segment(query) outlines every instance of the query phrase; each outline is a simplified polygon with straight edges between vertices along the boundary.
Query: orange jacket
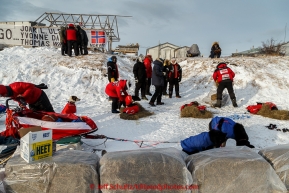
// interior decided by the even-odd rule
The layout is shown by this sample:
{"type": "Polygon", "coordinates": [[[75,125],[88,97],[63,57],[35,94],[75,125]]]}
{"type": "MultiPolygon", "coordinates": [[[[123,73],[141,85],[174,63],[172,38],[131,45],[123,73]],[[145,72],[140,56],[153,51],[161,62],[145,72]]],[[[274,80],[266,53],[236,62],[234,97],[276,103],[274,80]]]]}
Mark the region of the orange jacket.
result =
{"type": "Polygon", "coordinates": [[[72,114],[76,113],[76,107],[75,103],[67,102],[67,103],[61,113],[62,114],[72,114]]]}
{"type": "Polygon", "coordinates": [[[151,63],[152,63],[151,57],[148,56],[147,55],[143,61],[146,69],[146,72],[147,78],[152,78],[152,67],[151,63]]]}
{"type": "Polygon", "coordinates": [[[42,90],[36,87],[35,86],[34,84],[25,82],[15,82],[9,85],[9,86],[12,90],[13,91],[13,95],[14,96],[10,97],[14,99],[18,97],[18,95],[21,95],[28,104],[32,104],[36,102],[39,98],[41,96],[42,90]]]}
{"type": "Polygon", "coordinates": [[[127,90],[126,85],[126,81],[128,80],[119,80],[121,81],[111,82],[106,86],[105,93],[110,97],[117,98],[121,101],[124,101],[126,96],[128,95],[126,91],[127,90]]]}

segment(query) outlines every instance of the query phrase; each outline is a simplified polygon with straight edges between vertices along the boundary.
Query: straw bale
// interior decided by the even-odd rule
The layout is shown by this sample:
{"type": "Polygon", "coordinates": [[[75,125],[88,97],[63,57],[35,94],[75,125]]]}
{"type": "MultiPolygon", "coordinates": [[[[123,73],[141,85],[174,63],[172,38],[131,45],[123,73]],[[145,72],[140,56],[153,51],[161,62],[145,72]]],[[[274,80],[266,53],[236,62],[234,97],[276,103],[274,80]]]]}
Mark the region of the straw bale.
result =
{"type": "MultiPolygon", "coordinates": [[[[216,95],[217,91],[216,88],[213,87],[209,92],[208,95],[203,98],[202,101],[208,104],[212,105],[216,103],[217,101],[217,93],[216,95]]],[[[228,104],[229,104],[230,100],[230,98],[227,92],[225,90],[222,94],[222,99],[221,103],[223,107],[224,106],[228,104]]]]}
{"type": "Polygon", "coordinates": [[[62,192],[77,193],[81,192],[86,193],[92,193],[99,192],[98,188],[99,182],[99,176],[97,170],[99,158],[96,154],[81,151],[73,150],[64,151],[60,150],[55,153],[52,157],[33,162],[28,164],[21,158],[19,153],[14,155],[7,163],[5,167],[6,177],[5,181],[4,181],[6,193],[56,193],[62,192]]]}
{"type": "Polygon", "coordinates": [[[285,144],[283,145],[279,145],[267,148],[265,148],[259,151],[259,154],[265,158],[272,166],[281,180],[285,185],[288,191],[289,189],[289,144],[285,144]]]}
{"type": "Polygon", "coordinates": [[[153,112],[148,111],[142,107],[142,105],[136,102],[135,105],[136,103],[139,107],[139,112],[133,115],[127,114],[128,113],[123,113],[124,108],[122,107],[120,110],[121,114],[120,112],[120,117],[121,119],[130,120],[138,120],[140,118],[146,117],[150,116],[154,114],[153,112]]]}
{"type": "Polygon", "coordinates": [[[217,100],[217,94],[213,94],[212,96],[211,94],[211,99],[212,101],[217,100]]]}
{"type": "MultiPolygon", "coordinates": [[[[187,155],[183,152],[174,148],[158,148],[156,149],[145,149],[128,151],[114,152],[108,153],[103,156],[100,160],[100,174],[101,184],[109,184],[116,185],[114,184],[124,185],[126,184],[131,185],[137,184],[135,185],[157,186],[158,184],[165,185],[190,185],[192,181],[191,175],[190,174],[186,167],[184,160],[187,155]]],[[[183,189],[175,189],[177,188],[169,190],[162,190],[162,192],[187,192],[183,189]]],[[[140,189],[137,192],[158,192],[155,190],[149,190],[146,188],[140,189]]],[[[106,189],[102,189],[103,193],[112,192],[119,192],[106,189]]],[[[127,190],[123,192],[136,192],[135,190],[127,190]]]]}
{"type": "MultiPolygon", "coordinates": [[[[287,192],[285,185],[281,181],[269,163],[261,156],[247,147],[243,146],[244,147],[228,147],[212,149],[188,156],[186,159],[187,166],[192,175],[193,183],[198,186],[198,193],[245,193],[280,193],[287,192]]],[[[194,190],[191,192],[195,193],[194,190]]]]}
{"type": "Polygon", "coordinates": [[[213,116],[213,115],[210,111],[204,110],[206,111],[200,111],[196,106],[192,105],[193,106],[189,106],[183,107],[185,108],[181,110],[181,117],[185,117],[198,118],[212,118],[213,116]]]}
{"type": "Polygon", "coordinates": [[[262,116],[271,118],[281,120],[289,120],[289,111],[285,110],[271,110],[269,105],[265,104],[263,104],[261,109],[259,110],[257,114],[262,116]]]}

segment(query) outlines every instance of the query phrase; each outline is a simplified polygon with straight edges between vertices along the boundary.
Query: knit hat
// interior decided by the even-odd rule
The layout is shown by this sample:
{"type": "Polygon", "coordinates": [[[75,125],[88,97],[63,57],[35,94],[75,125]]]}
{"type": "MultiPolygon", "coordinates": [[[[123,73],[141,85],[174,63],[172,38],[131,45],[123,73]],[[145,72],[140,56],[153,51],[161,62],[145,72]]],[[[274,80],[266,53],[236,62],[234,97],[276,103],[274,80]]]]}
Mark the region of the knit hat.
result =
{"type": "Polygon", "coordinates": [[[0,85],[0,96],[6,96],[7,92],[7,90],[5,86],[4,85],[0,85]]]}
{"type": "Polygon", "coordinates": [[[80,99],[75,96],[70,96],[69,100],[67,101],[75,103],[76,101],[80,101],[80,99]]]}

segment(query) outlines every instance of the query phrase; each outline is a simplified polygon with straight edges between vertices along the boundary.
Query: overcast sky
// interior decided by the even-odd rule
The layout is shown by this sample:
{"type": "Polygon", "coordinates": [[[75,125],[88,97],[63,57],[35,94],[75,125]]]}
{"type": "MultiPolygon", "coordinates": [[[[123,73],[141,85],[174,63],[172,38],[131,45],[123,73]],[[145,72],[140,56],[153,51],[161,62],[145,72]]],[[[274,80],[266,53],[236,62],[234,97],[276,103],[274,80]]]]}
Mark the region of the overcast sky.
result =
{"type": "Polygon", "coordinates": [[[222,49],[222,55],[230,55],[238,50],[239,52],[247,50],[253,47],[260,47],[262,43],[272,38],[278,42],[289,41],[289,0],[0,0],[0,21],[34,21],[45,12],[73,13],[78,14],[101,14],[131,16],[118,19],[118,28],[121,41],[113,43],[113,48],[119,45],[124,45],[132,43],[139,43],[141,48],[140,53],[145,54],[146,49],[157,45],[161,43],[169,42],[178,46],[190,46],[197,43],[201,52],[206,58],[209,54],[211,46],[214,41],[218,41],[222,49]]]}

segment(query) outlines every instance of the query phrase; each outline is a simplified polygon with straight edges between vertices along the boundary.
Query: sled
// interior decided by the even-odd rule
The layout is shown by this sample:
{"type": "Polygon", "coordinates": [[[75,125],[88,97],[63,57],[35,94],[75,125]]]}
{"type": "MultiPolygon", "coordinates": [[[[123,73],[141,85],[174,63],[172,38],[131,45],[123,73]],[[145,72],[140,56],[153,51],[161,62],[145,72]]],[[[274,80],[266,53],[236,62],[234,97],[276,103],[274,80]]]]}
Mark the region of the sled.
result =
{"type": "Polygon", "coordinates": [[[11,136],[18,139],[20,138],[18,131],[21,128],[27,128],[35,126],[40,126],[42,130],[52,130],[52,138],[54,142],[62,138],[67,137],[81,135],[85,135],[94,132],[98,130],[97,126],[94,121],[90,118],[86,116],[77,116],[74,114],[63,114],[51,112],[38,111],[34,111],[29,109],[25,107],[17,107],[11,108],[8,103],[11,99],[7,99],[6,102],[6,130],[0,133],[0,136],[11,136]],[[42,120],[44,116],[45,117],[51,118],[50,122],[48,119],[42,120]]]}

